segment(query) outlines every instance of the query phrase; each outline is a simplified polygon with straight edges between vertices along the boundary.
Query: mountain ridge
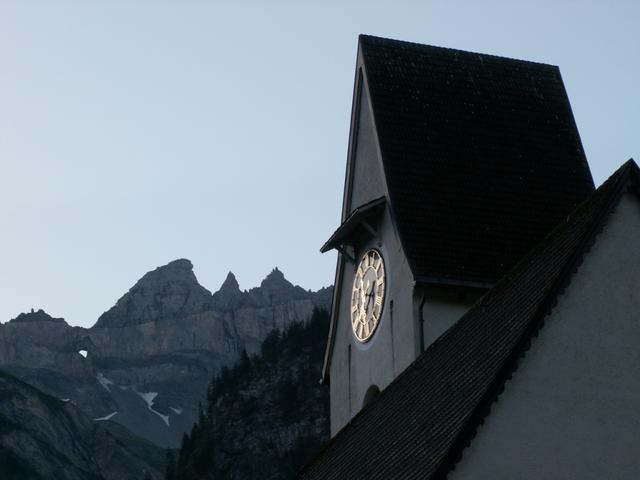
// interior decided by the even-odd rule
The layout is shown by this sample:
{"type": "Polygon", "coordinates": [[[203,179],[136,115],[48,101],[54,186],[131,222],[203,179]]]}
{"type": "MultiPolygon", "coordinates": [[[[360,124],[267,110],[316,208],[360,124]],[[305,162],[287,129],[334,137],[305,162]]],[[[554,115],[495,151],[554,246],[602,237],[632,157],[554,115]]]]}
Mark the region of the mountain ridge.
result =
{"type": "Polygon", "coordinates": [[[312,292],[290,283],[278,268],[274,268],[257,287],[241,291],[234,273],[230,272],[218,291],[212,293],[199,283],[193,271],[193,265],[188,259],[177,259],[146,273],[90,328],[71,326],[63,320],[49,321],[50,316],[43,311],[22,314],[12,321],[0,325],[0,368],[51,395],[73,401],[90,418],[109,418],[105,423],[122,425],[135,434],[162,447],[177,447],[183,433],[190,429],[198,414],[198,404],[204,396],[208,382],[222,367],[234,364],[243,352],[258,353],[265,337],[274,329],[283,331],[292,323],[306,320],[315,307],[328,309],[331,301],[331,286],[312,292]]]}
{"type": "Polygon", "coordinates": [[[42,309],[35,311],[32,308],[30,312],[24,312],[19,314],[14,318],[9,320],[7,323],[14,322],[18,323],[23,322],[47,322],[64,323],[68,325],[64,318],[55,318],[50,315],[42,309]]]}

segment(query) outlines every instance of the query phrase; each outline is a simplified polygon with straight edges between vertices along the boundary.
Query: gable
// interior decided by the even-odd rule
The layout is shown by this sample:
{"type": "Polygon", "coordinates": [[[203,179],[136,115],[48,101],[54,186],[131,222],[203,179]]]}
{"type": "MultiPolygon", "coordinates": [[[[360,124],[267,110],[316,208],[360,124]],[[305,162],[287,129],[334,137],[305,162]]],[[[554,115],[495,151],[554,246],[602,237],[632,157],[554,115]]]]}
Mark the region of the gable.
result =
{"type": "Polygon", "coordinates": [[[520,479],[561,478],[592,479],[613,478],[636,479],[640,471],[640,448],[636,440],[640,427],[640,294],[640,251],[637,247],[640,236],[640,202],[634,193],[626,193],[620,202],[568,286],[523,358],[512,378],[505,383],[505,390],[491,407],[491,411],[448,478],[455,480],[483,478],[516,478],[520,479]]]}
{"type": "Polygon", "coordinates": [[[383,183],[376,134],[374,126],[369,97],[363,81],[359,81],[357,96],[357,119],[355,127],[354,143],[352,147],[350,182],[348,208],[349,213],[358,207],[378,198],[385,196],[386,192],[383,183]]]}
{"type": "Polygon", "coordinates": [[[397,374],[415,359],[417,342],[414,318],[413,279],[388,205],[386,187],[381,165],[377,137],[366,82],[358,68],[355,96],[342,223],[321,249],[323,251],[337,247],[343,254],[339,260],[332,307],[330,330],[322,377],[330,376],[331,408],[331,434],[337,433],[361,409],[365,398],[372,387],[381,389],[387,386],[397,374]],[[365,342],[355,341],[352,329],[352,292],[356,271],[354,265],[368,249],[376,249],[384,260],[385,270],[385,298],[374,334],[365,342]]]}
{"type": "Polygon", "coordinates": [[[370,248],[378,248],[384,242],[390,254],[392,265],[399,265],[401,271],[397,276],[403,279],[398,281],[399,285],[409,284],[413,279],[407,266],[406,257],[399,241],[397,231],[388,208],[386,183],[382,166],[375,123],[366,81],[361,66],[361,57],[359,56],[356,71],[348,156],[343,200],[342,223],[334,233],[320,249],[323,253],[336,247],[341,253],[337,261],[329,332],[322,373],[322,382],[328,381],[334,352],[334,344],[338,327],[342,298],[348,298],[352,279],[345,282],[344,277],[350,277],[349,261],[355,261],[351,257],[361,254],[355,249],[370,248]],[[376,239],[372,235],[371,228],[376,231],[376,239]],[[343,247],[349,247],[347,252],[343,247]]]}

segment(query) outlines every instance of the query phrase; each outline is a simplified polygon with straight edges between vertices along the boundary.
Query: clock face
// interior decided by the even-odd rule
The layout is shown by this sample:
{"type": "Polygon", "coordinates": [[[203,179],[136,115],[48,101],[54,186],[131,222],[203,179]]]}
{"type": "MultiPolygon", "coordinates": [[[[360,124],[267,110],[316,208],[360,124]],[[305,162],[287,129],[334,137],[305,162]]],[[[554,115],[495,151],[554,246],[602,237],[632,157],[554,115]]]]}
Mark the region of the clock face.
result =
{"type": "Polygon", "coordinates": [[[364,254],[357,268],[352,291],[351,308],[351,321],[353,333],[356,339],[361,342],[366,342],[371,338],[379,323],[384,303],[385,287],[385,270],[383,258],[378,250],[372,249],[364,254]]]}

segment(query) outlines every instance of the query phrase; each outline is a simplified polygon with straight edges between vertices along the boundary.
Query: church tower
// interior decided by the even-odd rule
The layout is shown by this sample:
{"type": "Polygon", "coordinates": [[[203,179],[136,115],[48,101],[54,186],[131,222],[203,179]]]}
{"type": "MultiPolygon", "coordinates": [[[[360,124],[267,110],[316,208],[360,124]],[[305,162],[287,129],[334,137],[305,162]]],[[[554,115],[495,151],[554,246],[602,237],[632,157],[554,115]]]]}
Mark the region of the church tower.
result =
{"type": "Polygon", "coordinates": [[[357,60],[341,224],[320,250],[338,250],[338,257],[330,329],[322,380],[330,383],[332,436],[451,326],[533,246],[595,189],[558,68],[554,66],[360,35],[357,60]]]}

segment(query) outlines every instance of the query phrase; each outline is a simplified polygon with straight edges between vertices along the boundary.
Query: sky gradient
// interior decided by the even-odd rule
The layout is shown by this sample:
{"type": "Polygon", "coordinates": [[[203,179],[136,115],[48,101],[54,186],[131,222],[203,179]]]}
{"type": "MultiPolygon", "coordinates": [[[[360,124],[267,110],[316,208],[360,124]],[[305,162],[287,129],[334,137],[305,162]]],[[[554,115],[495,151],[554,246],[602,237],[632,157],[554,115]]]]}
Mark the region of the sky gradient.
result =
{"type": "Polygon", "coordinates": [[[358,33],[364,33],[559,65],[597,186],[630,156],[640,160],[640,98],[636,90],[640,82],[639,2],[537,2],[537,6],[503,2],[338,2],[42,1],[0,1],[0,268],[0,322],[31,308],[42,308],[72,324],[89,326],[146,272],[179,257],[192,260],[200,283],[215,292],[231,269],[244,289],[256,286],[277,265],[292,282],[313,290],[333,283],[335,253],[321,255],[318,250],[339,223],[358,33]]]}

